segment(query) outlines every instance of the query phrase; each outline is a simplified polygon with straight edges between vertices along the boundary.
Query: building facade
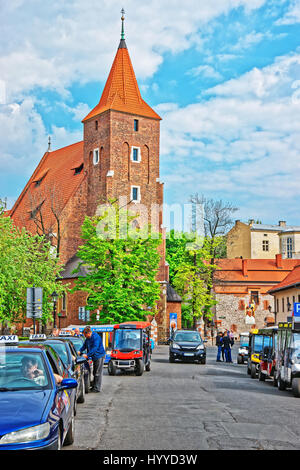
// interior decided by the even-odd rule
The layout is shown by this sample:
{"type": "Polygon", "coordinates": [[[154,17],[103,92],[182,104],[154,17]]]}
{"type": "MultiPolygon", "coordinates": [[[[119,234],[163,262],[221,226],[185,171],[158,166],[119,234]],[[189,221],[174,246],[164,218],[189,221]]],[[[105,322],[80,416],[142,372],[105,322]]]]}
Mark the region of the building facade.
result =
{"type": "MultiPolygon", "coordinates": [[[[81,243],[81,227],[85,217],[97,214],[101,205],[115,201],[136,215],[135,224],[140,228],[151,222],[153,231],[164,235],[163,220],[163,184],[160,180],[160,117],[142,98],[124,37],[124,17],[122,17],[122,33],[121,40],[99,103],[83,120],[83,141],[54,151],[49,147],[9,214],[16,225],[27,228],[30,232],[45,235],[52,245],[54,253],[58,253],[65,268],[63,272],[63,282],[74,284],[75,278],[71,271],[76,268],[76,253],[81,243]]],[[[163,339],[167,336],[169,327],[167,309],[168,269],[165,260],[165,242],[160,245],[160,265],[157,279],[161,285],[161,296],[156,317],[159,335],[163,339]]],[[[86,304],[82,291],[72,294],[68,294],[67,299],[60,299],[59,312],[60,327],[78,323],[78,309],[86,304]]]]}
{"type": "Polygon", "coordinates": [[[273,259],[279,253],[285,258],[300,259],[300,227],[296,226],[287,226],[286,221],[279,221],[278,225],[269,225],[256,223],[252,220],[247,224],[237,220],[234,227],[227,233],[227,254],[228,258],[234,258],[241,257],[247,259],[273,259]]]}
{"type": "Polygon", "coordinates": [[[260,328],[276,321],[276,304],[270,290],[280,284],[299,262],[299,260],[287,259],[283,259],[281,255],[277,255],[274,259],[225,259],[215,260],[218,267],[215,273],[213,290],[217,303],[215,310],[215,325],[219,330],[231,329],[237,335],[245,331],[250,331],[252,327],[260,328]]]}
{"type": "Polygon", "coordinates": [[[295,303],[300,303],[300,261],[291,272],[285,277],[283,281],[267,292],[274,297],[274,303],[277,321],[279,322],[283,321],[284,322],[288,320],[290,321],[293,313],[293,308],[295,303]]]}

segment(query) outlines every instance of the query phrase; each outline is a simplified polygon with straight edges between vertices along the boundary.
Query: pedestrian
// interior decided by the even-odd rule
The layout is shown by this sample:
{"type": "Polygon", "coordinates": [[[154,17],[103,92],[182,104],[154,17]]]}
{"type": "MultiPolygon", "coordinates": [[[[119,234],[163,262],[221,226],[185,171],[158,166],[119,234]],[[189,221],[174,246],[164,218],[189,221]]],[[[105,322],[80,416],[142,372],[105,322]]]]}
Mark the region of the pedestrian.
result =
{"type": "Polygon", "coordinates": [[[231,343],[230,338],[228,334],[227,329],[224,333],[222,340],[224,345],[224,350],[226,362],[228,362],[232,363],[231,352],[231,343]]]}
{"type": "Polygon", "coordinates": [[[94,378],[93,385],[91,391],[94,392],[100,392],[102,387],[102,382],[103,368],[105,357],[105,350],[102,341],[101,337],[96,332],[92,332],[91,328],[88,326],[83,329],[84,338],[86,338],[84,343],[78,352],[79,355],[83,355],[86,359],[91,359],[93,362],[93,374],[94,378]],[[83,354],[83,351],[87,351],[87,353],[83,354]]]}
{"type": "Polygon", "coordinates": [[[222,333],[220,332],[218,332],[216,338],[216,345],[218,348],[217,354],[217,358],[216,360],[217,362],[221,362],[221,359],[220,359],[222,351],[222,333]]]}

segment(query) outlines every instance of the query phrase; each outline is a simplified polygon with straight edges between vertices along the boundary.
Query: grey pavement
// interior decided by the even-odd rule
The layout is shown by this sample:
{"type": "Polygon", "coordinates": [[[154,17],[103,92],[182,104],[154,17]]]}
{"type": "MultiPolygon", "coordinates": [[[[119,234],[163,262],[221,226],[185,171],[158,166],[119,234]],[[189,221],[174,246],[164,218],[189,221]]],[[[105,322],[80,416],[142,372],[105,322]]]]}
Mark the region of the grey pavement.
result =
{"type": "Polygon", "coordinates": [[[87,394],[85,403],[77,406],[74,444],[63,450],[193,450],[240,449],[300,449],[300,399],[295,398],[290,391],[280,391],[274,388],[271,381],[261,382],[251,379],[246,372],[246,366],[236,364],[236,348],[232,349],[234,364],[216,363],[216,348],[211,346],[207,348],[207,365],[176,363],[172,364],[168,363],[168,346],[159,346],[154,350],[151,371],[137,377],[132,373],[119,374],[111,378],[104,368],[103,389],[100,394],[87,394]]]}

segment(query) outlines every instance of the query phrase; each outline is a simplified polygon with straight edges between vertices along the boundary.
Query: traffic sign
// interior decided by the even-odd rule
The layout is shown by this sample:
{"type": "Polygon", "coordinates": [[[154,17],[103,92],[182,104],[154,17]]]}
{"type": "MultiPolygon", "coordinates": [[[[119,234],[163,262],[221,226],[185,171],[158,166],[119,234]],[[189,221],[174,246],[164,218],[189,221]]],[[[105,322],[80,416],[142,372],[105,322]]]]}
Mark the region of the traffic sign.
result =
{"type": "Polygon", "coordinates": [[[42,316],[42,308],[43,296],[43,292],[42,288],[39,288],[34,287],[30,288],[27,288],[27,318],[41,318],[42,316]]]}
{"type": "Polygon", "coordinates": [[[294,303],[294,307],[293,314],[294,317],[300,317],[300,303],[294,303]]]}

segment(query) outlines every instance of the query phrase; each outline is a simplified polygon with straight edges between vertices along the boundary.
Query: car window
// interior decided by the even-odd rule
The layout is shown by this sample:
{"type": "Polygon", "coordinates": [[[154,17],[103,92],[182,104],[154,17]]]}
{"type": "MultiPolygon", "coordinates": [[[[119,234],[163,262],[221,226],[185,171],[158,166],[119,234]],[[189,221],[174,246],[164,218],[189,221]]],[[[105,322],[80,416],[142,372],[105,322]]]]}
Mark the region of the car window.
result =
{"type": "Polygon", "coordinates": [[[66,343],[57,341],[53,341],[51,344],[51,346],[57,353],[65,366],[68,366],[70,363],[70,358],[68,352],[68,346],[66,343]]]}
{"type": "Polygon", "coordinates": [[[41,353],[28,351],[23,352],[19,351],[4,351],[6,350],[0,352],[0,388],[9,388],[21,390],[31,389],[29,390],[49,388],[50,384],[49,376],[46,363],[41,353]]]}

